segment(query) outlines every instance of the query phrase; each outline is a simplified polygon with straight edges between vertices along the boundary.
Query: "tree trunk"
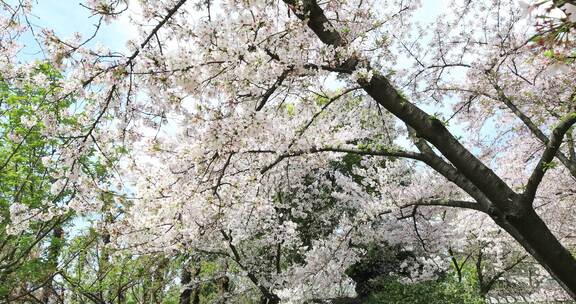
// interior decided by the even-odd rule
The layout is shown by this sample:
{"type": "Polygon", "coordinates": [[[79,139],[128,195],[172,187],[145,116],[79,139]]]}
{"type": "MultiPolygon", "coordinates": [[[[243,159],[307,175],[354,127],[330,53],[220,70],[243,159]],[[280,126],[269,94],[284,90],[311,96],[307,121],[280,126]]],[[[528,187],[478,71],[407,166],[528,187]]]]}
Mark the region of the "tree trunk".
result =
{"type": "Polygon", "coordinates": [[[222,271],[222,277],[218,279],[217,283],[218,289],[219,298],[218,303],[222,304],[227,303],[227,294],[229,290],[230,285],[229,287],[230,282],[228,276],[227,277],[228,267],[228,262],[225,260],[223,260],[222,271]]]}
{"type": "MultiPolygon", "coordinates": [[[[522,196],[516,193],[496,174],[458,141],[453,135],[439,120],[432,117],[402,96],[385,76],[380,75],[376,70],[370,80],[359,79],[358,82],[363,88],[377,103],[416,131],[417,135],[433,145],[445,157],[461,176],[473,184],[475,192],[481,192],[483,198],[478,201],[495,222],[509,233],[553,276],[572,298],[576,299],[576,259],[556,238],[533,209],[529,202],[522,202],[522,196]]],[[[324,44],[336,47],[348,43],[333,26],[316,0],[306,0],[300,1],[284,0],[294,14],[308,26],[324,44]]],[[[335,67],[333,71],[351,74],[356,68],[361,59],[352,56],[335,67]]],[[[479,199],[468,189],[463,189],[473,197],[479,199]]]]}
{"type": "Polygon", "coordinates": [[[182,269],[180,283],[183,288],[183,290],[180,295],[179,303],[182,304],[190,304],[191,302],[191,298],[192,288],[188,285],[191,283],[191,279],[192,275],[188,268],[186,263],[182,269]]]}
{"type": "Polygon", "coordinates": [[[42,292],[42,303],[50,303],[52,298],[56,296],[53,284],[53,276],[57,269],[58,265],[58,259],[62,246],[64,230],[59,224],[55,226],[53,231],[50,245],[48,249],[48,261],[50,269],[49,276],[45,285],[42,292]]]}
{"type": "Polygon", "coordinates": [[[566,249],[552,233],[547,226],[537,214],[532,207],[524,207],[523,213],[517,217],[507,217],[504,219],[493,218],[499,226],[503,228],[512,236],[543,266],[572,298],[576,300],[576,260],[572,254],[566,249]]]}
{"type": "Polygon", "coordinates": [[[165,271],[167,267],[169,262],[169,258],[165,257],[161,257],[155,270],[152,275],[153,282],[152,297],[152,302],[158,304],[162,303],[163,297],[163,288],[165,284],[165,271]]]}
{"type": "Polygon", "coordinates": [[[192,271],[190,271],[190,263],[187,263],[183,266],[181,276],[181,286],[183,286],[183,290],[180,295],[179,304],[200,304],[200,284],[194,284],[194,286],[191,286],[192,280],[196,279],[200,274],[201,269],[199,261],[194,267],[192,271]]]}
{"type": "Polygon", "coordinates": [[[418,134],[431,143],[467,178],[474,183],[491,202],[495,210],[489,214],[495,222],[509,233],[545,268],[573,299],[576,299],[576,259],[558,240],[551,232],[547,226],[536,213],[530,204],[522,201],[522,197],[511,191],[494,172],[485,166],[456,140],[445,127],[431,121],[424,112],[401,97],[383,76],[374,76],[371,82],[365,86],[365,91],[384,107],[416,130],[418,134]]]}

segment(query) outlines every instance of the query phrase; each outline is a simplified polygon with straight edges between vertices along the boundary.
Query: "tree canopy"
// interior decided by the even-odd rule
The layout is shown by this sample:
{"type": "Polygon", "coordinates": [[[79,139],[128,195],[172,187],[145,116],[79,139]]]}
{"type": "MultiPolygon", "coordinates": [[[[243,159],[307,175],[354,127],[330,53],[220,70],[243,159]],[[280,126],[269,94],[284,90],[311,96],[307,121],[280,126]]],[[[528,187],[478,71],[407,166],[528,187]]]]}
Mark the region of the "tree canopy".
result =
{"type": "Polygon", "coordinates": [[[502,299],[527,302],[576,301],[576,96],[575,1],[458,0],[438,1],[440,12],[434,16],[420,0],[285,0],[281,1],[91,0],[80,2],[94,31],[62,38],[50,25],[37,26],[34,21],[35,0],[0,1],[0,207],[0,299],[6,302],[57,303],[478,303],[502,299]],[[121,50],[98,40],[107,24],[129,24],[138,34],[121,50]],[[23,53],[31,46],[39,51],[38,59],[26,59],[23,53]]]}

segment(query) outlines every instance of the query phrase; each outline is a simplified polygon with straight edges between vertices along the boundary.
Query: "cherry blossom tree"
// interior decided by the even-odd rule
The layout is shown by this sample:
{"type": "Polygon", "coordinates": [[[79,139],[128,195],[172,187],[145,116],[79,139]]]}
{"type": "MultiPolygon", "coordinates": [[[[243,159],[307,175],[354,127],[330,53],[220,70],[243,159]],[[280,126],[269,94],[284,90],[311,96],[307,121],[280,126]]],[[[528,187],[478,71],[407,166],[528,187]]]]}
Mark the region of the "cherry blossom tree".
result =
{"type": "MultiPolygon", "coordinates": [[[[51,123],[47,135],[68,137],[71,143],[62,149],[54,190],[75,189],[75,199],[66,205],[80,213],[103,212],[96,199],[103,190],[113,194],[117,220],[101,225],[115,248],[139,254],[197,252],[230,261],[226,276],[235,280],[235,288],[224,289],[223,298],[258,293],[262,303],[301,302],[352,295],[355,286],[344,271],[362,258],[364,245],[376,241],[423,250],[416,260],[402,266],[414,280],[430,278],[450,264],[451,251],[465,252],[471,237],[488,244],[497,263],[507,259],[500,252],[514,253],[509,265],[496,265],[493,279],[526,254],[539,263],[570,297],[576,298],[576,260],[574,256],[574,181],[576,174],[573,129],[576,119],[574,107],[574,65],[571,44],[560,44],[553,50],[538,48],[538,29],[525,30],[532,22],[523,15],[522,6],[514,1],[454,1],[450,10],[427,27],[416,22],[420,1],[199,1],[174,0],[137,2],[92,0],[84,4],[101,22],[113,22],[127,12],[128,6],[136,6],[141,15],[133,21],[141,33],[139,41],[128,41],[128,54],[89,44],[94,36],[65,39],[44,28],[38,37],[53,65],[67,72],[56,100],[72,96],[86,102],[80,128],[72,130],[51,123]],[[96,181],[79,167],[90,151],[96,151],[102,162],[112,163],[117,184],[111,185],[96,181]],[[131,153],[117,162],[108,161],[128,146],[131,153]]],[[[17,33],[34,27],[24,22],[29,3],[9,7],[2,32],[3,78],[13,77],[17,61],[17,33]]],[[[569,1],[552,4],[564,10],[564,22],[570,23],[569,1]]],[[[571,37],[572,28],[562,34],[571,37]]]]}

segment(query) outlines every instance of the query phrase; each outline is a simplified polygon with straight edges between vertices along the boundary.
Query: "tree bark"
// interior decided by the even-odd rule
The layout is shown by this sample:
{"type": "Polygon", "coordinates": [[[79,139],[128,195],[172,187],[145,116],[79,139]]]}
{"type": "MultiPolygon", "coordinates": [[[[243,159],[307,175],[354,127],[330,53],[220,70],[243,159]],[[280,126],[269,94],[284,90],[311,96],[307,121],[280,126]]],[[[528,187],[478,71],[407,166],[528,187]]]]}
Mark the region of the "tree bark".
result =
{"type": "Polygon", "coordinates": [[[43,288],[42,295],[41,303],[50,303],[53,297],[57,296],[55,289],[54,291],[53,280],[54,280],[53,276],[57,269],[58,265],[58,260],[62,246],[63,237],[64,233],[63,229],[60,224],[59,224],[54,227],[52,234],[52,237],[50,245],[48,249],[48,260],[50,271],[48,280],[43,288]]]}
{"type": "Polygon", "coordinates": [[[459,143],[445,127],[440,122],[433,119],[420,109],[403,98],[398,93],[385,77],[376,74],[365,86],[365,91],[377,102],[416,131],[420,136],[433,145],[453,164],[456,169],[476,186],[491,201],[493,209],[487,212],[496,223],[503,228],[521,244],[556,280],[572,298],[576,299],[576,258],[561,244],[534,210],[531,205],[523,201],[523,197],[513,191],[490,169],[459,143]]]}
{"type": "Polygon", "coordinates": [[[503,219],[494,219],[497,224],[503,228],[522,245],[522,247],[544,267],[569,295],[576,300],[576,261],[574,257],[558,240],[552,233],[547,226],[531,207],[524,207],[524,212],[518,217],[514,216],[503,219]]]}
{"type": "Polygon", "coordinates": [[[201,268],[199,263],[196,264],[191,272],[190,267],[190,263],[186,263],[182,268],[181,279],[181,286],[183,286],[183,290],[180,295],[179,304],[200,304],[200,287],[198,284],[194,284],[194,286],[191,286],[193,280],[197,278],[200,274],[201,268]]]}
{"type": "Polygon", "coordinates": [[[222,262],[222,277],[218,279],[217,283],[219,298],[218,303],[222,304],[227,303],[227,294],[229,291],[230,285],[230,281],[227,274],[228,272],[228,263],[225,259],[222,262]]]}
{"type": "Polygon", "coordinates": [[[181,275],[180,283],[183,288],[183,290],[180,295],[179,302],[181,304],[189,304],[191,303],[191,299],[192,289],[189,285],[191,282],[192,275],[190,271],[187,266],[189,265],[185,265],[182,270],[181,275]]]}

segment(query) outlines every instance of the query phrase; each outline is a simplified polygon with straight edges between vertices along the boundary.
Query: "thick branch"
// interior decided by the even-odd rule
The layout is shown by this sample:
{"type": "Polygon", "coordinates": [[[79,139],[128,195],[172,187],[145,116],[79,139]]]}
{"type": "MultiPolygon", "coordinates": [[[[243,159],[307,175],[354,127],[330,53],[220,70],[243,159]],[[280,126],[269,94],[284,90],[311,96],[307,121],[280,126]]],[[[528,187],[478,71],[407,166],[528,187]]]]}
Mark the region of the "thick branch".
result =
{"type": "Polygon", "coordinates": [[[269,299],[269,303],[278,303],[280,299],[278,296],[271,292],[265,287],[261,285],[258,279],[254,273],[250,272],[248,268],[241,262],[241,257],[236,247],[233,243],[232,236],[227,234],[224,230],[220,230],[221,234],[228,243],[229,247],[232,252],[234,261],[238,264],[238,266],[247,272],[248,277],[258,288],[267,299],[269,299]]]}
{"type": "Polygon", "coordinates": [[[481,205],[476,202],[459,200],[443,199],[421,199],[417,201],[405,205],[401,207],[404,208],[415,206],[438,206],[469,209],[480,211],[484,211],[481,205]]]}
{"type": "Polygon", "coordinates": [[[416,131],[418,135],[436,147],[454,166],[458,171],[469,180],[489,198],[494,203],[498,205],[503,210],[510,206],[508,203],[514,200],[516,193],[489,168],[485,165],[461,144],[439,120],[427,114],[419,108],[402,97],[385,77],[380,75],[375,75],[369,82],[365,82],[364,90],[381,105],[416,131]]]}
{"type": "Polygon", "coordinates": [[[283,160],[287,158],[300,156],[308,154],[327,152],[349,153],[354,154],[361,155],[393,157],[406,158],[418,160],[423,160],[421,154],[416,152],[404,151],[392,149],[372,150],[349,148],[330,147],[316,148],[313,147],[309,149],[293,151],[285,154],[279,155],[274,162],[259,171],[263,174],[279,163],[283,160]]]}
{"type": "Polygon", "coordinates": [[[303,0],[301,8],[299,5],[299,1],[293,0],[283,0],[287,4],[298,18],[303,21],[307,21],[307,25],[320,39],[325,44],[337,46],[344,45],[345,42],[339,33],[333,27],[321,8],[315,0],[303,0]]]}
{"type": "MultiPolygon", "coordinates": [[[[415,130],[419,135],[437,148],[454,166],[460,172],[485,194],[490,200],[497,204],[500,209],[507,210],[517,195],[504,181],[463,146],[446,128],[439,120],[429,115],[415,105],[406,100],[394,87],[386,77],[376,74],[368,81],[360,79],[359,83],[364,89],[375,101],[415,130]]],[[[335,46],[339,46],[344,44],[340,35],[334,30],[318,30],[317,22],[322,22],[327,19],[323,11],[314,0],[306,0],[304,7],[309,26],[324,43],[335,46]]],[[[346,62],[359,62],[351,58],[346,62]]],[[[292,7],[294,3],[286,2],[292,7]]]]}
{"type": "Polygon", "coordinates": [[[563,138],[568,131],[576,122],[576,112],[570,114],[565,118],[561,120],[557,126],[553,131],[544,151],[537,165],[529,179],[523,194],[523,202],[526,204],[532,204],[538,187],[542,180],[546,171],[550,168],[552,160],[557,153],[562,143],[563,138]]]}
{"type": "Polygon", "coordinates": [[[284,70],[280,76],[278,76],[276,80],[272,86],[266,90],[267,91],[263,94],[261,99],[258,105],[255,110],[260,111],[264,106],[270,97],[283,82],[286,78],[292,69],[293,68],[289,68],[285,70],[284,70]]]}
{"type": "MultiPolygon", "coordinates": [[[[506,105],[524,124],[532,133],[535,136],[545,145],[549,144],[548,138],[532,120],[515,105],[509,97],[505,95],[504,91],[502,89],[498,84],[494,84],[494,88],[495,88],[498,94],[498,99],[506,105]]],[[[576,177],[576,160],[570,159],[559,150],[556,153],[556,157],[568,168],[572,175],[576,177]]]]}

